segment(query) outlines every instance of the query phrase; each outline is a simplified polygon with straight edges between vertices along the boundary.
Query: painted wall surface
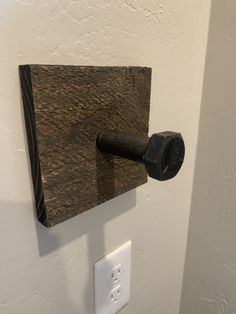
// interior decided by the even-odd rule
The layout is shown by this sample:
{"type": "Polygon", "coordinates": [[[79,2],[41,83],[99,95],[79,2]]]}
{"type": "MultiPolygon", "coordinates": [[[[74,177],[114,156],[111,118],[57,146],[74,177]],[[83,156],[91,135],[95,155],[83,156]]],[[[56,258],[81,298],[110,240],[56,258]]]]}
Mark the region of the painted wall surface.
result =
{"type": "Polygon", "coordinates": [[[181,314],[231,314],[236,313],[236,162],[236,49],[236,2],[231,0],[223,1],[212,1],[212,9],[207,53],[202,105],[200,120],[200,129],[197,153],[188,244],[182,299],[181,314]]]}
{"type": "MultiPolygon", "coordinates": [[[[172,314],[178,313],[181,289],[193,176],[193,170],[198,128],[198,123],[210,5],[210,0],[153,1],[115,0],[46,1],[42,0],[1,0],[0,5],[0,138],[1,142],[0,163],[0,203],[1,217],[0,242],[0,314],[58,314],[93,314],[93,263],[129,239],[133,241],[131,301],[120,313],[137,314],[151,313],[172,314]],[[161,183],[151,180],[145,185],[49,230],[40,225],[35,218],[33,198],[28,159],[17,65],[28,63],[72,64],[91,65],[130,65],[151,66],[153,70],[150,131],[176,130],[182,132],[186,143],[186,160],[182,170],[176,179],[170,182],[161,183]]],[[[229,172],[227,180],[233,180],[229,172]]],[[[229,142],[233,135],[228,133],[229,142]]]]}

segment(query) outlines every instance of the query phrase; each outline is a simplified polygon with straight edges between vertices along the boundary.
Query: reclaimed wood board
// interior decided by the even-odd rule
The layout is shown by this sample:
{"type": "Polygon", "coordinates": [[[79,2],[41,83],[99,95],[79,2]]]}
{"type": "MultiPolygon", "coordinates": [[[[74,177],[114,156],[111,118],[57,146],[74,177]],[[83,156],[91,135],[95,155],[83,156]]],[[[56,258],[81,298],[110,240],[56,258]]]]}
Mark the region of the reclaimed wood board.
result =
{"type": "Polygon", "coordinates": [[[32,178],[34,189],[36,210],[39,221],[46,226],[50,227],[96,206],[119,195],[147,182],[146,168],[141,164],[100,152],[96,147],[96,136],[103,129],[115,129],[131,134],[148,135],[151,77],[151,69],[144,67],[107,67],[56,65],[21,65],[19,68],[23,103],[31,167],[32,178]]]}

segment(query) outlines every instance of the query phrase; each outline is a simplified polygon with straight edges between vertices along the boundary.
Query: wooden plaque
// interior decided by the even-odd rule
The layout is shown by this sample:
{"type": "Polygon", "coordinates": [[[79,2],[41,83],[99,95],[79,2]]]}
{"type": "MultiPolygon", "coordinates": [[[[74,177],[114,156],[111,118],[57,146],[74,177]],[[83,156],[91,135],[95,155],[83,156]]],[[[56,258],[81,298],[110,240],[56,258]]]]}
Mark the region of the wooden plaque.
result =
{"type": "Polygon", "coordinates": [[[147,179],[145,167],[141,164],[100,152],[96,149],[96,137],[100,131],[107,128],[119,130],[131,134],[148,135],[151,78],[151,69],[144,67],[107,67],[48,65],[23,65],[19,67],[29,152],[38,220],[46,226],[50,227],[145,183],[147,179]]]}

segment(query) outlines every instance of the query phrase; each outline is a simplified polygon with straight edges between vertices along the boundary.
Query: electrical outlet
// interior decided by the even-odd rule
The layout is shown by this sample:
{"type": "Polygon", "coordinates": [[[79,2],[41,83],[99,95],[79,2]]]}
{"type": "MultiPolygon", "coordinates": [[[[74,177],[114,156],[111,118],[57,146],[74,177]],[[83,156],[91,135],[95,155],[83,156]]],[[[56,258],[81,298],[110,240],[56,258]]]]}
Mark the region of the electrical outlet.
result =
{"type": "Polygon", "coordinates": [[[109,285],[114,287],[120,284],[120,282],[124,274],[124,269],[123,264],[120,264],[117,266],[113,269],[112,269],[109,280],[108,279],[109,285]]]}
{"type": "Polygon", "coordinates": [[[116,286],[112,291],[111,289],[110,296],[110,300],[111,306],[116,305],[116,303],[120,302],[120,300],[122,297],[122,287],[120,285],[116,286]]]}
{"type": "Polygon", "coordinates": [[[114,314],[118,312],[121,308],[129,302],[130,294],[130,284],[131,262],[131,241],[129,241],[123,245],[116,250],[112,252],[94,264],[94,277],[95,299],[95,314],[114,314]]]}

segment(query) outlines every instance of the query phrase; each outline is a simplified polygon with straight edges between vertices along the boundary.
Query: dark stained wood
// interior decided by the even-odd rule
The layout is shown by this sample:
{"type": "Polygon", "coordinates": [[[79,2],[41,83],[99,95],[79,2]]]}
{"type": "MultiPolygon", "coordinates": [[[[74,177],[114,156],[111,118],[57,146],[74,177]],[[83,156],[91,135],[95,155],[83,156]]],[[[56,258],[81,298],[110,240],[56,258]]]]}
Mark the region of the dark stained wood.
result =
{"type": "Polygon", "coordinates": [[[148,135],[151,76],[151,69],[143,67],[102,67],[80,66],[46,65],[24,65],[19,67],[27,135],[37,214],[39,221],[49,228],[82,212],[137,187],[147,181],[146,171],[143,165],[123,158],[117,157],[98,151],[96,147],[96,136],[103,129],[116,129],[128,134],[141,135],[148,135]]]}

